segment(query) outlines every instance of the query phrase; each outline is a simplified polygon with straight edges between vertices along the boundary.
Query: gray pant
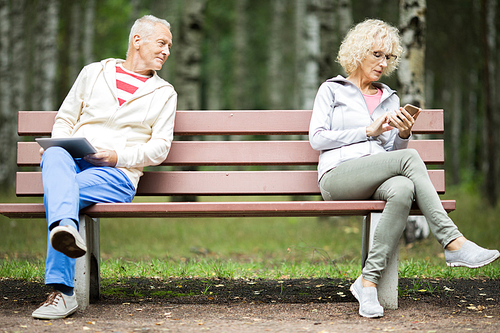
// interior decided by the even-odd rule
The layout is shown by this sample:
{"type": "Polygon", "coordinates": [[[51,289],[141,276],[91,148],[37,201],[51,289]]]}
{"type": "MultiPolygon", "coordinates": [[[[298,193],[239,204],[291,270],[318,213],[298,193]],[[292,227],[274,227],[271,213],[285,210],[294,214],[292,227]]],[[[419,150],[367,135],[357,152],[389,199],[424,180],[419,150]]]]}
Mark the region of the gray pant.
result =
{"type": "Polygon", "coordinates": [[[413,201],[415,200],[428,222],[432,232],[443,248],[452,241],[462,235],[447,213],[443,208],[438,195],[428,176],[427,168],[415,149],[403,149],[359,158],[345,162],[324,174],[320,181],[320,189],[324,200],[357,200],[368,199],[383,200],[387,202],[375,232],[372,248],[369,253],[362,274],[365,279],[377,284],[382,272],[385,268],[391,252],[397,244],[404,230],[413,201]]]}

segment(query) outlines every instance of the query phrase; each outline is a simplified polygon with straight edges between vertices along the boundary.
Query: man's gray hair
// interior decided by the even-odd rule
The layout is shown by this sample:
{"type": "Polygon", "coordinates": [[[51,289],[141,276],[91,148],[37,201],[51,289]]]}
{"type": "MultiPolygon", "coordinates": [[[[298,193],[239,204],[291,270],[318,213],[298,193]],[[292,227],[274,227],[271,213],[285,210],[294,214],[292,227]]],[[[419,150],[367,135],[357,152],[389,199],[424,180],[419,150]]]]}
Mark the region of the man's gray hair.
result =
{"type": "Polygon", "coordinates": [[[160,19],[152,15],[146,15],[136,20],[131,29],[129,37],[129,46],[131,42],[132,43],[134,35],[139,35],[143,38],[147,39],[153,34],[154,30],[156,24],[162,24],[170,29],[170,23],[163,19],[160,19]]]}

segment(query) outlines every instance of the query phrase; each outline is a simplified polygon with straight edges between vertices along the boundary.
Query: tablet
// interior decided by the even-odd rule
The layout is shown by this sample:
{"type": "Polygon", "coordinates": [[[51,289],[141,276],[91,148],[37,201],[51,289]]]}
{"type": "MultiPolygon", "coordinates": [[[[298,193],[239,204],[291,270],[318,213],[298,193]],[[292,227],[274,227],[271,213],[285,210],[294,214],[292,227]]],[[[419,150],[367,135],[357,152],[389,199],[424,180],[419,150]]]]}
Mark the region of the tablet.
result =
{"type": "Polygon", "coordinates": [[[57,146],[61,147],[65,149],[75,158],[81,158],[88,154],[96,153],[97,151],[90,143],[86,138],[82,137],[73,137],[69,138],[37,138],[35,139],[39,144],[42,148],[46,149],[53,146],[57,146]]]}

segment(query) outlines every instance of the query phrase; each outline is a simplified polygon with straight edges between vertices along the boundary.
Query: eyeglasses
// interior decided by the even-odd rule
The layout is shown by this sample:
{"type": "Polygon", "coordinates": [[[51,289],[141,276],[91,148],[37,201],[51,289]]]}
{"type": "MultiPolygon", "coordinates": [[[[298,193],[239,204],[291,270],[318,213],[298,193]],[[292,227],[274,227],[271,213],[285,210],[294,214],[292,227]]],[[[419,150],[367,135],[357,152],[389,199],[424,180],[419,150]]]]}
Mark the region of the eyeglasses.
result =
{"type": "Polygon", "coordinates": [[[387,55],[384,53],[380,51],[374,51],[373,50],[372,55],[377,61],[382,62],[384,59],[388,62],[394,61],[398,58],[397,57],[396,55],[387,55]]]}

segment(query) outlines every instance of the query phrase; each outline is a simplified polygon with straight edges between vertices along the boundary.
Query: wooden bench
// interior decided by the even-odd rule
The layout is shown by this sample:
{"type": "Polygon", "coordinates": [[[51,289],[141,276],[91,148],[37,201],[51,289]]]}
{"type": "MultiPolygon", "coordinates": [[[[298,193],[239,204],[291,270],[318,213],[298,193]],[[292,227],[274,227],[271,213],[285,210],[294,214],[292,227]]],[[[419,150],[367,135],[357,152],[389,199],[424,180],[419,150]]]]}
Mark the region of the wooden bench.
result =
{"type": "MultiPolygon", "coordinates": [[[[176,116],[175,139],[168,157],[161,166],[148,168],[141,179],[137,191],[137,196],[184,196],[188,195],[209,196],[245,196],[280,195],[290,199],[285,201],[261,202],[257,200],[200,202],[135,202],[123,204],[96,204],[82,211],[80,218],[80,231],[87,243],[88,251],[87,255],[77,260],[75,289],[80,307],[84,309],[89,303],[98,299],[100,295],[100,238],[99,234],[100,218],[115,217],[141,218],[150,217],[241,217],[298,216],[330,216],[351,215],[366,216],[363,227],[362,264],[370,247],[371,234],[385,205],[384,201],[367,200],[359,201],[322,201],[319,195],[316,167],[319,153],[310,147],[307,136],[311,111],[307,110],[255,111],[178,111],[176,116]],[[176,166],[198,166],[201,171],[189,171],[177,170],[176,166]],[[196,135],[195,140],[181,139],[196,135]],[[254,141],[253,135],[259,135],[260,140],[254,141]],[[213,171],[205,171],[209,165],[213,171]]],[[[40,162],[39,145],[32,138],[50,135],[56,111],[19,111],[18,134],[26,138],[18,144],[17,164],[21,168],[16,177],[16,195],[21,196],[43,196],[41,173],[38,167],[40,162]]],[[[387,308],[397,308],[397,282],[398,258],[396,250],[379,286],[380,302],[387,308]]],[[[409,146],[418,150],[427,165],[442,165],[444,161],[444,143],[442,139],[412,140],[409,146]]],[[[0,204],[0,213],[11,218],[45,218],[43,203],[18,203],[0,204]]],[[[444,130],[443,110],[424,110],[414,127],[414,133],[429,134],[442,134],[444,130]]],[[[445,175],[443,169],[431,169],[429,174],[438,192],[443,193],[445,189],[445,175]]],[[[442,204],[447,211],[455,210],[455,200],[443,200],[442,204]]],[[[421,214],[417,207],[413,207],[411,215],[421,214]]]]}

